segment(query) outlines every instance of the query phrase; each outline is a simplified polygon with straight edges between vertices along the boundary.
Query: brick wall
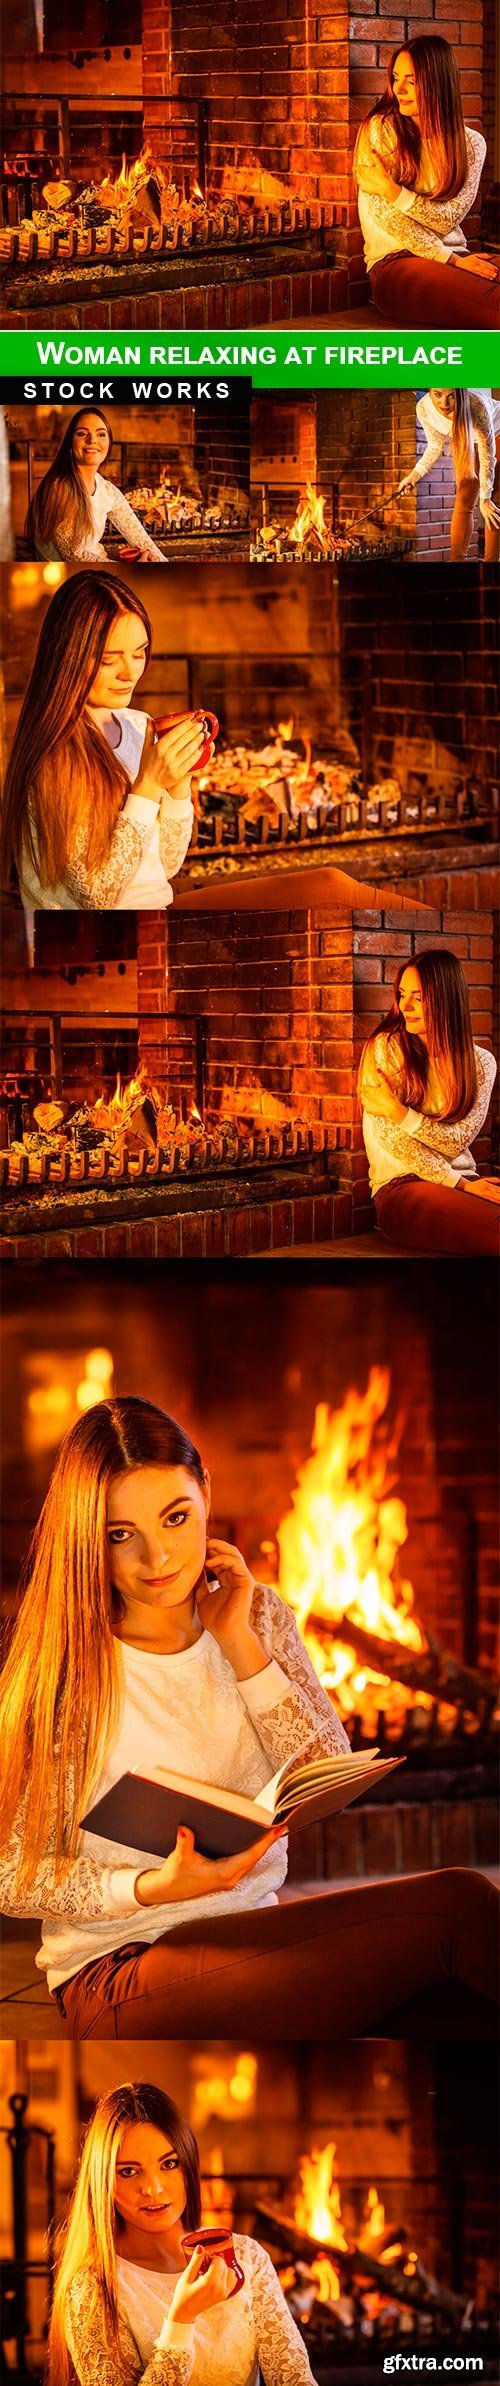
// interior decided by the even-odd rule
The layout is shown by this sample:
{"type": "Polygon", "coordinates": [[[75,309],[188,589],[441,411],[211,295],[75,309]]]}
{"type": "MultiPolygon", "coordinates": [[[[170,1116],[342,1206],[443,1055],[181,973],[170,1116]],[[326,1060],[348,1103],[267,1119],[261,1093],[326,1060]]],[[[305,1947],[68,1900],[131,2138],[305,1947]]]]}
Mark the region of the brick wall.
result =
{"type": "Polygon", "coordinates": [[[225,0],[161,0],[143,0],[145,126],[158,124],[158,109],[147,104],[164,94],[187,103],[194,98],[209,102],[209,167],[217,178],[225,166],[236,167],[252,157],[263,168],[284,180],[304,198],[347,199],[348,103],[348,64],[347,9],[328,19],[306,0],[233,0],[230,8],[225,0]]]}
{"type": "Polygon", "coordinates": [[[400,741],[430,736],[435,746],[435,768],[448,774],[451,762],[464,777],[474,773],[486,786],[499,778],[498,713],[498,623],[496,583],[492,572],[480,579],[466,564],[397,574],[390,565],[378,565],[374,590],[369,567],[345,567],[342,580],[343,687],[350,691],[349,716],[353,734],[360,733],[363,717],[368,745],[368,766],[397,767],[400,741]]]}

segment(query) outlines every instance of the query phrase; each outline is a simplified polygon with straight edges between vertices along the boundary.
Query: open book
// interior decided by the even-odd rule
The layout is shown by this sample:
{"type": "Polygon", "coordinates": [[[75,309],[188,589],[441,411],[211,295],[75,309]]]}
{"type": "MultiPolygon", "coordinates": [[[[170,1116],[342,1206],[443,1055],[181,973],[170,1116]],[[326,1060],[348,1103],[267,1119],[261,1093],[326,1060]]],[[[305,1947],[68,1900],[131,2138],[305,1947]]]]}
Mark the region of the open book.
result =
{"type": "Polygon", "coordinates": [[[281,1824],[291,1831],[333,1816],[404,1761],[400,1758],[379,1759],[376,1748],[365,1751],[320,1758],[309,1764],[299,1757],[291,1757],[264,1787],[257,1800],[157,1767],[149,1777],[137,1771],[125,1773],[83,1819],[82,1828],[112,1842],[163,1859],[172,1851],[180,1824],[192,1828],[199,1853],[211,1858],[243,1852],[273,1825],[281,1824]]]}

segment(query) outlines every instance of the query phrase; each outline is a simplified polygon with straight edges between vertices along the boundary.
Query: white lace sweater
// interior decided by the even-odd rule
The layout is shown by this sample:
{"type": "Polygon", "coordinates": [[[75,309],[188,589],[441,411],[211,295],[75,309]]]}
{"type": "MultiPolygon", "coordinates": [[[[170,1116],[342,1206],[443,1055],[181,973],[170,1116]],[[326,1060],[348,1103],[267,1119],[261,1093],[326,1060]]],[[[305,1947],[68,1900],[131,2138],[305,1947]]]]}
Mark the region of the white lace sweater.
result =
{"type": "MultiPolygon", "coordinates": [[[[256,1797],[288,1757],[302,1750],[310,1757],[349,1748],[346,1736],[310,1663],[291,1613],[273,1589],[257,1586],[251,1620],[272,1657],[265,1670],[240,1683],[212,1635],[205,1631],[193,1647],[176,1656],[157,1656],[116,1643],[122,1678],[122,1710],[118,1733],[107,1753],[92,1804],[129,1769],[153,1769],[160,1763],[197,1780],[256,1797]]],[[[134,1888],[138,1873],[157,1861],[147,1849],[121,1847],[86,1831],[80,1853],[56,1887],[53,1876],[53,1830],[48,1831],[46,1852],[39,1865],[34,1886],[25,1900],[17,1901],[14,1878],[22,1831],[22,1814],[11,1846],[0,1861],[0,1905],[6,1911],[42,1918],[42,1945],[36,1960],[53,1990],[89,1963],[131,1941],[146,1945],[187,1921],[202,1931],[205,1918],[275,1903],[287,1870],[286,1839],[279,1839],[236,1888],[187,1901],[144,1908],[135,1901],[134,1888]]]]}
{"type": "MultiPolygon", "coordinates": [[[[200,2386],[259,2386],[262,2371],[266,2386],[315,2386],[306,2348],[285,2302],[273,2264],[264,2249],[252,2238],[235,2234],[234,2246],[246,2280],[238,2295],[200,2315],[191,2327],[170,2319],[169,2312],[177,2276],[150,2271],[117,2259],[119,2308],[123,2348],[129,2358],[132,2377],[146,2386],[200,2386]]],[[[92,2286],[83,2270],[73,2280],[66,2319],[67,2340],[80,2386],[116,2386],[116,2371],[106,2345],[99,2317],[93,2309],[92,2286]]]]}
{"type": "Polygon", "coordinates": [[[398,1123],[377,1116],[370,1109],[370,1088],[376,1088],[378,1071],[388,1080],[393,1091],[402,1099],[402,1070],[395,1041],[380,1032],[366,1054],[362,1068],[360,1093],[363,1109],[363,1135],[368,1158],[371,1191],[374,1196],[387,1183],[410,1174],[419,1178],[456,1188],[461,1177],[474,1177],[477,1172],[470,1145],[479,1134],[487,1116],[496,1072],[496,1062],[491,1051],[475,1045],[478,1087],[476,1099],[468,1115],[456,1123],[444,1120],[439,1116],[440,1094],[439,1082],[431,1064],[429,1072],[425,1113],[408,1108],[402,1122],[398,1123]]]}
{"type": "Polygon", "coordinates": [[[112,743],[111,722],[118,722],[120,735],[116,752],[132,784],[112,834],[108,856],[97,870],[89,870],[86,856],[88,839],[83,828],[67,866],[65,880],[54,887],[43,885],[27,851],[23,860],[20,883],[23,905],[26,910],[118,910],[166,909],[173,900],[170,878],[179,871],[190,843],[194,814],[190,797],[175,797],[158,788],[158,803],[132,790],[139,771],[146,729],[146,714],[129,708],[109,716],[95,711],[95,717],[108,743],[112,743]]]}
{"type": "MultiPolygon", "coordinates": [[[[417,181],[413,188],[401,187],[398,199],[393,202],[362,189],[362,166],[358,194],[358,208],[364,239],[365,260],[367,271],[391,253],[406,251],[444,263],[449,262],[454,253],[466,253],[467,244],[462,227],[477,195],[486,152],[486,142],[479,132],[466,127],[467,171],[461,190],[451,199],[432,198],[432,166],[423,144],[417,181]]],[[[368,120],[367,128],[371,147],[382,159],[389,173],[395,172],[395,137],[389,121],[376,116],[368,120]]]]}
{"type": "Polygon", "coordinates": [[[93,525],[77,545],[61,525],[53,542],[43,543],[39,537],[36,541],[36,556],[44,560],[76,560],[94,562],[107,557],[102,541],[107,520],[111,521],[126,543],[154,562],[164,564],[165,558],[161,550],[148,534],[126,498],[116,485],[97,472],[93,492],[87,495],[93,525]]]}
{"type": "MultiPolygon", "coordinates": [[[[475,449],[478,457],[481,502],[491,498],[494,484],[496,465],[496,437],[500,429],[500,401],[494,399],[491,390],[469,390],[475,449]]],[[[452,426],[448,417],[438,408],[429,391],[417,402],[416,415],[426,438],[426,445],[411,475],[411,485],[415,484],[429,473],[442,457],[451,437],[452,426]]]]}

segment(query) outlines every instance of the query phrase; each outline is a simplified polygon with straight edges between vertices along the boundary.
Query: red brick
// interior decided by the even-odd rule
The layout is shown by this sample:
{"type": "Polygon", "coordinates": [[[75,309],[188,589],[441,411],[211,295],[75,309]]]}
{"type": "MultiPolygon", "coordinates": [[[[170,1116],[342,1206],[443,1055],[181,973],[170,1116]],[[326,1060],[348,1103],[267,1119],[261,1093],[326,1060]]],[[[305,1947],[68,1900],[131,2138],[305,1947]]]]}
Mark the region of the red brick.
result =
{"type": "Polygon", "coordinates": [[[157,1255],[158,1259],[171,1256],[180,1257],[180,1219],[172,1216],[159,1219],[157,1223],[157,1255]]]}

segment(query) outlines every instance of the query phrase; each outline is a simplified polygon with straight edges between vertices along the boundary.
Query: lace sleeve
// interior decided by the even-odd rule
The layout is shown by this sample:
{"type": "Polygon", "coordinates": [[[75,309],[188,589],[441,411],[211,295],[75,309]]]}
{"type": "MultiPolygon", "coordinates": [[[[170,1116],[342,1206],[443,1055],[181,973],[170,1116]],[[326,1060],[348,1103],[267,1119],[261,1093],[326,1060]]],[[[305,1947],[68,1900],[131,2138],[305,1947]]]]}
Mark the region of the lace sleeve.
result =
{"type": "Polygon", "coordinates": [[[482,501],[491,498],[493,492],[496,466],[496,447],[493,426],[488,410],[479,399],[471,397],[471,407],[475,440],[477,447],[479,464],[480,496],[482,501]]]}
{"type": "Polygon", "coordinates": [[[73,1858],[57,1883],[54,1876],[55,1838],[55,1801],[48,1825],[46,1849],[37,1866],[35,1877],[30,1888],[20,1893],[16,1887],[22,1850],[25,1843],[25,1800],[23,1800],[8,1846],[2,1850],[0,1861],[0,1909],[21,1919],[39,1918],[57,1914],[75,1921],[85,1918],[94,1920],[121,1912],[137,1915],[137,1906],[132,1885],[138,1868],[101,1866],[94,1858],[84,1855],[73,1858]]]}
{"type": "Polygon", "coordinates": [[[254,2240],[250,2240],[251,2256],[251,2293],[256,2335],[256,2350],[267,2386],[315,2386],[306,2347],[289,2311],[270,2257],[254,2240]]]}
{"type": "Polygon", "coordinates": [[[71,860],[66,864],[65,881],[79,909],[101,911],[110,910],[117,905],[122,891],[132,882],[143,853],[149,841],[158,814],[151,803],[151,823],[128,817],[126,805],[116,824],[107,859],[98,870],[90,871],[85,860],[87,837],[85,826],[80,829],[71,860]]]}
{"type": "Polygon", "coordinates": [[[192,801],[170,798],[167,794],[163,799],[160,812],[159,827],[160,851],[161,859],[167,878],[172,878],[179,872],[190,844],[194,817],[192,801]]]}
{"type": "Polygon", "coordinates": [[[262,1743],[275,1771],[290,1757],[302,1752],[311,1762],[320,1756],[349,1752],[349,1741],[326,1693],[322,1688],[302,1641],[292,1612],[275,1591],[265,1585],[257,1585],[252,1606],[252,1623],[286,1676],[289,1686],[287,1694],[276,1704],[252,1716],[262,1743]]]}
{"type": "Polygon", "coordinates": [[[108,510],[108,516],[129,544],[133,544],[139,551],[154,561],[164,565],[165,558],[161,550],[148,534],[136,513],[122,492],[113,484],[107,482],[107,488],[113,492],[108,510]]]}
{"type": "Polygon", "coordinates": [[[477,1092],[475,1100],[468,1114],[456,1123],[422,1113],[414,1114],[418,1119],[418,1136],[413,1134],[410,1111],[408,1124],[403,1122],[402,1133],[410,1136],[411,1147],[418,1141],[450,1160],[459,1155],[479,1134],[487,1116],[496,1070],[496,1066],[493,1055],[477,1050],[476,1054],[477,1074],[477,1092]]]}
{"type": "MultiPolygon", "coordinates": [[[[67,2341],[79,2386],[117,2386],[117,2370],[115,2360],[108,2349],[89,2275],[80,2272],[73,2281],[69,2292],[65,2320],[67,2341]]],[[[130,2377],[144,2386],[187,2386],[193,2372],[194,2350],[185,2348],[177,2350],[155,2350],[145,2369],[141,2369],[141,2361],[133,2335],[122,2315],[119,2324],[120,2346],[130,2367],[130,2377]]]]}
{"type": "Polygon", "coordinates": [[[414,484],[427,475],[441,458],[449,435],[449,427],[444,427],[442,436],[438,431],[428,428],[425,401],[418,402],[416,409],[417,419],[425,433],[426,445],[413,470],[412,479],[414,484]]]}
{"type": "Polygon", "coordinates": [[[430,229],[426,229],[414,219],[413,213],[407,214],[391,201],[373,193],[370,197],[370,213],[372,221],[397,240],[399,251],[408,250],[413,254],[430,258],[442,263],[450,260],[443,239],[430,229]]]}
{"type": "Polygon", "coordinates": [[[405,1163],[406,1172],[424,1181],[439,1182],[452,1186],[457,1184],[457,1173],[442,1153],[433,1155],[421,1138],[407,1132],[404,1127],[377,1115],[375,1119],[378,1144],[387,1150],[389,1154],[405,1163]]]}
{"type": "Polygon", "coordinates": [[[481,136],[474,136],[467,130],[466,139],[468,164],[464,181],[458,193],[447,199],[434,198],[416,190],[405,192],[404,210],[395,210],[413,219],[422,226],[443,236],[461,225],[473,206],[479,186],[484,162],[486,146],[481,136]]]}

